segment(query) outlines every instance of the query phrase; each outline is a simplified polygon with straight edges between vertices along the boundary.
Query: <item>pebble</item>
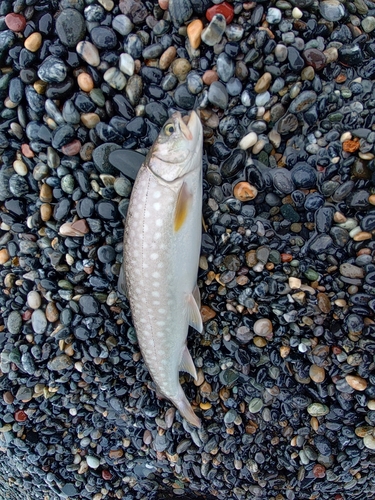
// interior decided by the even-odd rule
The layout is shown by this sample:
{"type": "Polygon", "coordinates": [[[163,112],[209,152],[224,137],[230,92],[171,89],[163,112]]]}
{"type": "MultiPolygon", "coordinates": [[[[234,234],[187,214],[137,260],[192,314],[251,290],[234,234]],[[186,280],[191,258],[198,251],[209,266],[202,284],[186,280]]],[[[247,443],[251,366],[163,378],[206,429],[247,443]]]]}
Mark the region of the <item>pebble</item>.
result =
{"type": "Polygon", "coordinates": [[[353,375],[346,375],[345,379],[349,386],[358,391],[362,391],[366,390],[368,384],[366,380],[359,376],[353,375]]]}
{"type": "Polygon", "coordinates": [[[213,16],[213,17],[208,26],[202,31],[201,35],[201,39],[206,45],[211,46],[218,44],[221,40],[226,28],[226,22],[225,17],[221,14],[217,14],[213,16]]]}
{"type": "Polygon", "coordinates": [[[198,49],[201,43],[201,36],[204,26],[201,20],[200,19],[196,19],[189,24],[187,28],[187,35],[189,40],[190,46],[194,49],[198,49]]]}
{"type": "Polygon", "coordinates": [[[233,193],[236,199],[240,200],[242,202],[246,202],[252,200],[257,196],[258,192],[256,188],[247,182],[241,182],[237,184],[236,184],[233,190],[233,193]]]}
{"type": "Polygon", "coordinates": [[[35,32],[34,32],[27,37],[24,43],[24,47],[31,52],[35,52],[38,51],[42,44],[42,37],[41,33],[35,32]]]}

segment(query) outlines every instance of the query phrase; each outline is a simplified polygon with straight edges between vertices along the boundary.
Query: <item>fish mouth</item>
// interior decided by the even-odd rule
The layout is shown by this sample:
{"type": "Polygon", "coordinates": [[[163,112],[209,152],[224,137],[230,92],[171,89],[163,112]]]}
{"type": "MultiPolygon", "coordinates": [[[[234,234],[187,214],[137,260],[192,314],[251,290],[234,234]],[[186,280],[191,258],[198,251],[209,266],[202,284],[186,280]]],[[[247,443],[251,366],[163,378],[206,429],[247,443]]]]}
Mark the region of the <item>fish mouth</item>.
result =
{"type": "Polygon", "coordinates": [[[195,111],[191,111],[190,115],[184,116],[183,118],[179,117],[179,119],[181,131],[186,139],[190,141],[194,139],[194,134],[196,131],[198,127],[198,125],[197,121],[199,121],[199,117],[195,111]]]}

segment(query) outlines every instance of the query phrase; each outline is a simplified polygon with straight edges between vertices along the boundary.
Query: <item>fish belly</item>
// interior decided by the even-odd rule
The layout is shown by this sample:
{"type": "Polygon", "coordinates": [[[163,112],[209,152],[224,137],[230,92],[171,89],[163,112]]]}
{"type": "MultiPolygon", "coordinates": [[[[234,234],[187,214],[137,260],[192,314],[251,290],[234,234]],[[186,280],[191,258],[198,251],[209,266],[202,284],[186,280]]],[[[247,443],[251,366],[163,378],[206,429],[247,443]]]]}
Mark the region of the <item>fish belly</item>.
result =
{"type": "Polygon", "coordinates": [[[142,167],[134,186],[125,225],[124,248],[125,275],[133,320],[142,354],[151,375],[159,391],[174,403],[181,397],[181,388],[179,382],[179,368],[183,351],[185,347],[188,328],[187,296],[191,294],[196,283],[198,266],[201,234],[201,190],[200,173],[188,177],[189,188],[194,190],[192,207],[184,223],[179,231],[174,230],[173,218],[178,195],[168,187],[160,184],[152,173],[146,168],[142,167]]]}

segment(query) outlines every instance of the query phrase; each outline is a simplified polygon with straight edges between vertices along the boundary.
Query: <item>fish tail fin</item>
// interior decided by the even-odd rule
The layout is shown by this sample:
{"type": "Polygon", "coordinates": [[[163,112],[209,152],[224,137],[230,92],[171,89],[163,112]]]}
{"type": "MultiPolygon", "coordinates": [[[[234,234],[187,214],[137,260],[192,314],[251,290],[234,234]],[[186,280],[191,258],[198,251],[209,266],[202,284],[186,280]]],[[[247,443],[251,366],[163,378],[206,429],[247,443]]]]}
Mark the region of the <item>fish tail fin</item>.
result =
{"type": "Polygon", "coordinates": [[[181,386],[180,385],[178,395],[175,399],[171,400],[179,411],[182,417],[186,419],[189,423],[197,427],[201,428],[201,421],[194,412],[181,386]]]}

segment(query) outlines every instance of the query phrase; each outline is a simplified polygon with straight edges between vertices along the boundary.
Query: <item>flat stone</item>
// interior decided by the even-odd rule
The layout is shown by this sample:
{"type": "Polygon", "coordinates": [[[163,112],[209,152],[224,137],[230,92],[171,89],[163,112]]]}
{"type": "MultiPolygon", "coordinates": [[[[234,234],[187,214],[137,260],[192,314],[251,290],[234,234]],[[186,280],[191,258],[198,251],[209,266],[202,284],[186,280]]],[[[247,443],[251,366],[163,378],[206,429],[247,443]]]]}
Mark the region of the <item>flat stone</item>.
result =
{"type": "Polygon", "coordinates": [[[340,274],[343,276],[350,278],[364,278],[364,269],[360,267],[347,263],[345,263],[340,265],[340,274]]]}
{"type": "Polygon", "coordinates": [[[80,12],[76,9],[71,8],[67,8],[62,10],[56,21],[56,31],[59,38],[62,44],[70,48],[75,47],[79,41],[80,41],[84,38],[86,29],[85,21],[83,17],[80,12]]]}
{"type": "Polygon", "coordinates": [[[61,371],[71,367],[73,365],[73,361],[68,355],[64,354],[62,354],[51,359],[48,363],[48,369],[54,371],[61,371]]]}

